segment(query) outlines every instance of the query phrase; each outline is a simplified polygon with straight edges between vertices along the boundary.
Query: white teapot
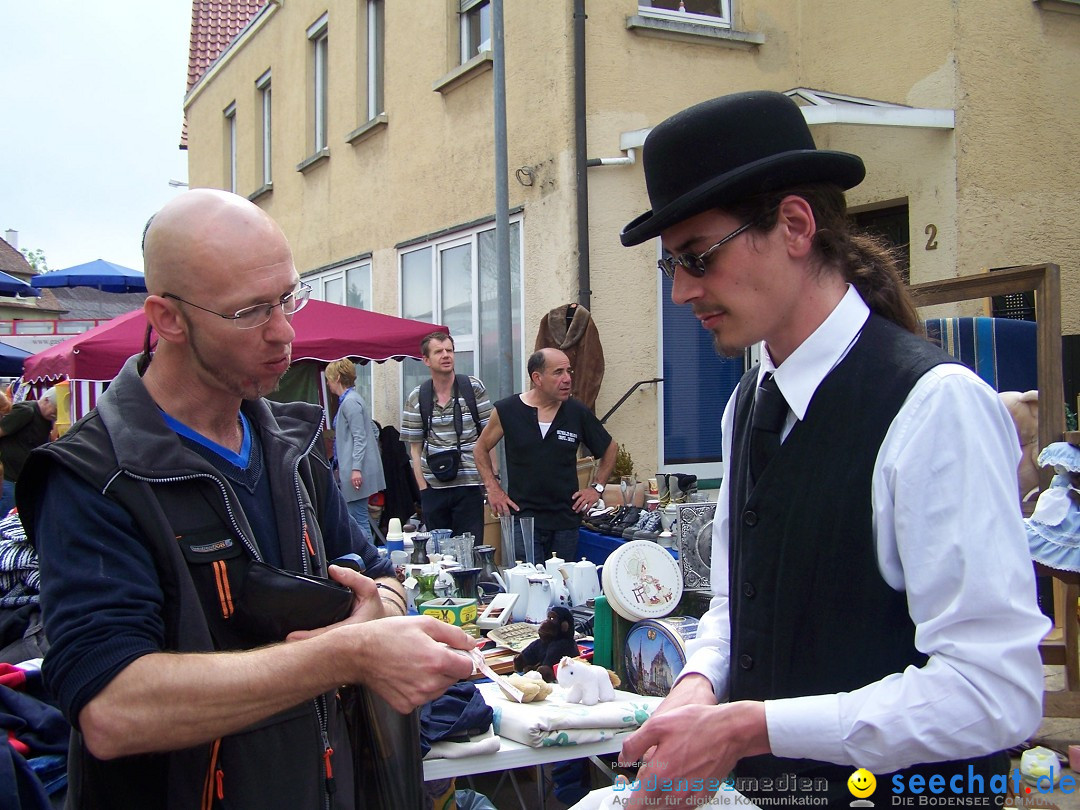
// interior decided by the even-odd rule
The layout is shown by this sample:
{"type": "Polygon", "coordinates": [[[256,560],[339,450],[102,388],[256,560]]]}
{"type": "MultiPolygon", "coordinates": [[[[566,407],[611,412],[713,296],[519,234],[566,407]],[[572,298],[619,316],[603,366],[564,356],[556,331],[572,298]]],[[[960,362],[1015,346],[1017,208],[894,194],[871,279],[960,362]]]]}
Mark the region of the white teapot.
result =
{"type": "Polygon", "coordinates": [[[583,557],[579,562],[572,564],[568,580],[570,601],[572,605],[577,606],[585,605],[589,599],[600,595],[601,591],[597,566],[583,557]]]}
{"type": "Polygon", "coordinates": [[[504,590],[508,593],[515,593],[518,597],[512,609],[511,615],[512,621],[517,622],[525,620],[529,595],[529,577],[537,574],[537,568],[533,565],[519,560],[515,566],[503,572],[502,583],[504,590]]]}
{"type": "Polygon", "coordinates": [[[539,624],[546,620],[549,608],[553,605],[554,592],[553,587],[555,579],[545,572],[540,572],[528,577],[528,597],[524,621],[533,624],[539,624]]]}

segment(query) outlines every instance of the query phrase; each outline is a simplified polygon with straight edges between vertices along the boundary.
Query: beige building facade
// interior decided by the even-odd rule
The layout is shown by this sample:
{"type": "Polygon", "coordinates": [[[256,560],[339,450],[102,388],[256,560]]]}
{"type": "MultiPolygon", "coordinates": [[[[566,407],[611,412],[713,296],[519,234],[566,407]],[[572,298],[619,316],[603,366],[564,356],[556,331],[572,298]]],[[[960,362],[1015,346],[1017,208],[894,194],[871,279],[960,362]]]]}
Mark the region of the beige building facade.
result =
{"type": "MultiPolygon", "coordinates": [[[[602,416],[640,380],[667,379],[635,388],[606,425],[630,451],[640,475],[686,469],[708,478],[718,470],[718,454],[699,439],[716,433],[731,369],[686,347],[702,337],[668,304],[655,265],[658,243],[622,249],[618,231],[647,207],[639,150],[648,129],[685,106],[725,93],[758,88],[790,92],[803,106],[819,147],[855,152],[867,161],[867,180],[848,194],[852,210],[908,240],[912,282],[971,274],[991,268],[1048,262],[1060,264],[1066,363],[1080,364],[1080,240],[1074,234],[1080,208],[1080,147],[1074,135],[1080,104],[1080,4],[1074,0],[919,0],[909,3],[790,0],[691,0],[678,12],[678,0],[504,0],[507,153],[514,325],[510,336],[497,330],[495,247],[495,142],[490,0],[278,0],[263,7],[186,96],[190,185],[231,189],[254,200],[282,225],[293,247],[298,269],[320,298],[449,325],[458,342],[460,370],[491,377],[500,353],[513,344],[517,391],[525,384],[524,364],[544,315],[579,298],[579,217],[587,217],[589,307],[605,348],[606,372],[595,410],[602,416]],[[576,153],[575,81],[584,66],[586,155],[576,153]],[[578,205],[579,157],[589,160],[587,210],[578,205]],[[583,26],[584,49],[575,47],[576,26],[583,26]]],[[[402,399],[426,370],[413,360],[369,369],[368,390],[376,420],[396,424],[402,399]]],[[[1066,371],[1066,396],[1075,407],[1077,373],[1066,371]]],[[[976,303],[965,314],[990,314],[976,303]]]]}

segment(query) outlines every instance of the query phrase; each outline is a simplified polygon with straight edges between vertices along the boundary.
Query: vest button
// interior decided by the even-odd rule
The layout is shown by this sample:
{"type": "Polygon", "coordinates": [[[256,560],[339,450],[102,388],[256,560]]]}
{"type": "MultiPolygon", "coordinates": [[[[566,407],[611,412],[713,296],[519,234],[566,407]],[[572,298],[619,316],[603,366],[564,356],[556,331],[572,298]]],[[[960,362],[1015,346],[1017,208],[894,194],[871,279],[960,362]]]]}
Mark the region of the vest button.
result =
{"type": "Polygon", "coordinates": [[[753,598],[757,592],[751,582],[744,582],[742,585],[742,592],[745,597],[749,598],[753,598]]]}
{"type": "Polygon", "coordinates": [[[758,521],[758,517],[755,511],[746,511],[743,516],[743,520],[745,525],[752,527],[756,525],[758,521]]]}
{"type": "Polygon", "coordinates": [[[744,670],[749,670],[753,668],[753,657],[747,654],[742,654],[739,658],[739,663],[740,667],[744,670]]]}

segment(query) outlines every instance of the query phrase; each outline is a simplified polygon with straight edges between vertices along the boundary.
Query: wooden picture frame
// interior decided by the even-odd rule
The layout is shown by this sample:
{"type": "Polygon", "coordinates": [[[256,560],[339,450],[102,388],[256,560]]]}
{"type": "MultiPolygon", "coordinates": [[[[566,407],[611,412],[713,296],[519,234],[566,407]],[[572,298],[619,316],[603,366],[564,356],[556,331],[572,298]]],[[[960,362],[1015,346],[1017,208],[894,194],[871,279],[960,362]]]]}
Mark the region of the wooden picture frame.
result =
{"type": "MultiPolygon", "coordinates": [[[[916,284],[908,287],[916,306],[921,307],[1024,292],[1035,292],[1039,407],[1038,443],[1040,450],[1053,442],[1061,441],[1065,430],[1065,418],[1061,343],[1060,270],[1058,265],[1048,263],[1004,269],[968,276],[916,284]]],[[[1044,664],[1063,664],[1065,668],[1065,690],[1044,694],[1044,715],[1080,717],[1080,623],[1077,616],[1077,601],[1080,594],[1080,575],[1035,564],[1037,573],[1054,577],[1055,615],[1059,617],[1060,637],[1044,639],[1039,648],[1044,664]]],[[[1052,469],[1040,469],[1040,491],[1047,488],[1053,475],[1052,469]]],[[[1022,505],[1026,512],[1033,507],[1033,500],[1022,505]]]]}

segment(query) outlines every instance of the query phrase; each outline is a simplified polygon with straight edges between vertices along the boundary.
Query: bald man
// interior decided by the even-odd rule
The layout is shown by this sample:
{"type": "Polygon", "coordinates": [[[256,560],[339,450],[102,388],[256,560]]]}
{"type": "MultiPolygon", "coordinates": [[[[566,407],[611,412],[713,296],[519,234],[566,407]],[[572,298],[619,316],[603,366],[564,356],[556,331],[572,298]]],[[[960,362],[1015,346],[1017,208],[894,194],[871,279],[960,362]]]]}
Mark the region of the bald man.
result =
{"type": "Polygon", "coordinates": [[[405,616],[405,600],[391,569],[352,522],[321,451],[319,408],[303,403],[276,404],[263,399],[290,366],[293,314],[309,300],[281,230],[263,211],[242,197],[218,191],[196,189],[180,195],[155,215],[145,235],[146,317],[159,339],[154,356],[130,358],[92,412],[62,439],[30,457],[18,505],[41,556],[42,603],[50,649],[43,665],[45,680],[78,733],[68,768],[75,807],[356,807],[352,757],[337,691],[340,684],[364,684],[403,713],[433,698],[473,669],[463,652],[473,645],[466,633],[431,619],[405,616]],[[346,554],[360,555],[367,575],[329,563],[346,554]]]}
{"type": "MultiPolygon", "coordinates": [[[[544,348],[534,353],[526,364],[532,387],[527,392],[498,401],[474,451],[475,462],[487,489],[489,505],[496,514],[534,518],[534,558],[538,563],[554,553],[564,560],[576,560],[578,531],[583,513],[597,502],[615,466],[617,445],[589,408],[571,396],[572,371],[567,355],[555,348],[544,348]],[[600,460],[595,485],[579,488],[577,473],[578,448],[583,445],[600,460]],[[490,452],[504,437],[507,463],[508,491],[496,480],[490,460],[490,452]]],[[[517,559],[524,559],[524,543],[518,527],[515,536],[517,559]]]]}

